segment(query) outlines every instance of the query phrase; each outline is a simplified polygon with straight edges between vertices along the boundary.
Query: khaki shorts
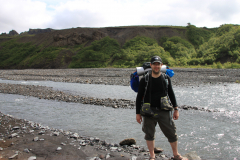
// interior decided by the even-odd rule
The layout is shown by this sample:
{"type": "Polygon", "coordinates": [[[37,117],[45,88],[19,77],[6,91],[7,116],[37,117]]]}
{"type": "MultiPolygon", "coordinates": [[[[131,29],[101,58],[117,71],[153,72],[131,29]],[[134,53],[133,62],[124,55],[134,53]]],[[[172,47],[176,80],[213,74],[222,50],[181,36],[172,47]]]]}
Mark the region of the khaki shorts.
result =
{"type": "Polygon", "coordinates": [[[142,130],[145,134],[145,140],[152,141],[155,139],[155,128],[158,122],[158,124],[163,133],[168,139],[168,140],[170,143],[178,141],[177,140],[176,127],[171,117],[171,121],[170,119],[170,111],[161,111],[157,110],[159,111],[154,111],[156,112],[160,115],[159,118],[145,117],[143,117],[143,121],[142,130]]]}

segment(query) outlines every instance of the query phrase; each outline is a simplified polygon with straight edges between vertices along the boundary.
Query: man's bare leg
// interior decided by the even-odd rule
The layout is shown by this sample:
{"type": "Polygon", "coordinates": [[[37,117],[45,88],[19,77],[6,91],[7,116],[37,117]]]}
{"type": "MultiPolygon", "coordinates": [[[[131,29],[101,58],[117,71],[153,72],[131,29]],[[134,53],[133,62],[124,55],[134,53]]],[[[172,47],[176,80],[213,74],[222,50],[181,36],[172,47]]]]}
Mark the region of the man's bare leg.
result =
{"type": "Polygon", "coordinates": [[[179,155],[178,150],[178,145],[177,141],[175,142],[170,143],[170,144],[172,148],[173,154],[174,156],[179,155]]]}
{"type": "Polygon", "coordinates": [[[154,148],[155,144],[155,143],[154,139],[153,141],[148,141],[147,139],[146,143],[147,141],[148,150],[149,148],[150,156],[151,158],[155,158],[154,148]]]}

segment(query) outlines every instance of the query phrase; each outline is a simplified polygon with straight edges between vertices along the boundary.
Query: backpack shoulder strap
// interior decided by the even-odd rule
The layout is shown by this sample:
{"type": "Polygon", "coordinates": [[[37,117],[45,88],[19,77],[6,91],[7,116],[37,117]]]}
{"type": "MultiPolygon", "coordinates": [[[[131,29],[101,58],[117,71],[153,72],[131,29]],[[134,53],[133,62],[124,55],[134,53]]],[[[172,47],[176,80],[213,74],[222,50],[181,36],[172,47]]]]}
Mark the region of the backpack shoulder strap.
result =
{"type": "Polygon", "coordinates": [[[145,73],[145,77],[144,75],[146,85],[145,86],[145,90],[143,98],[143,102],[144,104],[144,100],[147,90],[148,84],[150,75],[148,74],[150,74],[149,71],[146,75],[145,73]]]}
{"type": "Polygon", "coordinates": [[[162,73],[165,81],[166,86],[165,84],[165,90],[168,95],[168,87],[169,83],[168,79],[168,75],[167,75],[164,73],[162,73]]]}

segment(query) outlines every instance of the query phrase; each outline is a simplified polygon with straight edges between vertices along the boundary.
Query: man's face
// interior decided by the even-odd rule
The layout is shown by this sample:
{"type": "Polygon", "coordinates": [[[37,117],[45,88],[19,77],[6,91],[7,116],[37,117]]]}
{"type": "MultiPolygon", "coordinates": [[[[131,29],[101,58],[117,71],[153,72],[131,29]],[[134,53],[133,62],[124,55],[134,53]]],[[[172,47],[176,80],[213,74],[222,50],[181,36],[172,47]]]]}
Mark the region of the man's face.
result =
{"type": "Polygon", "coordinates": [[[161,69],[162,65],[161,63],[156,62],[152,64],[150,64],[150,65],[154,74],[159,74],[161,69]]]}

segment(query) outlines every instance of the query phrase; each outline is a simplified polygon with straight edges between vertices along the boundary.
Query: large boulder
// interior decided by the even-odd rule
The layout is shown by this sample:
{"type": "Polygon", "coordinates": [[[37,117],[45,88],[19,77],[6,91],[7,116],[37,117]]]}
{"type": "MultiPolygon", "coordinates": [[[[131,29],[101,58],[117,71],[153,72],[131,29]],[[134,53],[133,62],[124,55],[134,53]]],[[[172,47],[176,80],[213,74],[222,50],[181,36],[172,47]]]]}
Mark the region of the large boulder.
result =
{"type": "Polygon", "coordinates": [[[133,138],[128,138],[130,139],[125,139],[119,143],[121,146],[126,145],[130,146],[131,145],[136,144],[136,140],[133,138]]]}

